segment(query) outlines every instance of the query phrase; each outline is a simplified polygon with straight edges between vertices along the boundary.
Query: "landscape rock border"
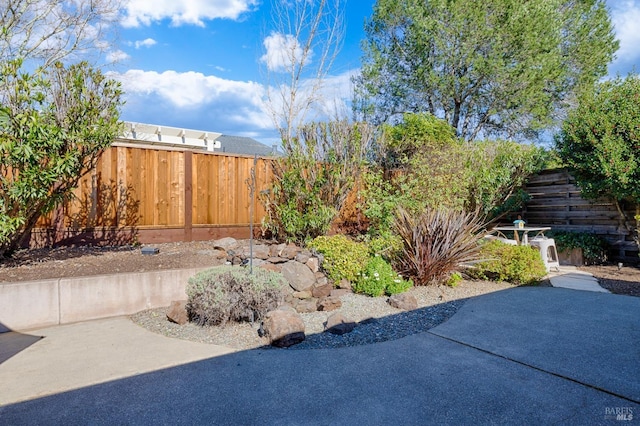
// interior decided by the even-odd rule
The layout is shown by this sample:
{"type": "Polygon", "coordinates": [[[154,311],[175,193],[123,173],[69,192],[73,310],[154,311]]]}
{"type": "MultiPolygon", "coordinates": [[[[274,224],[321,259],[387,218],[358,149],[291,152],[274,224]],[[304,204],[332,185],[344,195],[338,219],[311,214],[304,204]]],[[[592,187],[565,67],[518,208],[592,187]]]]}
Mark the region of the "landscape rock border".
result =
{"type": "MultiPolygon", "coordinates": [[[[346,279],[334,284],[328,278],[322,269],[323,256],[293,244],[256,242],[252,244],[250,240],[238,240],[228,237],[213,242],[213,246],[218,258],[226,260],[226,264],[244,267],[257,267],[281,273],[289,284],[285,291],[285,304],[274,311],[267,313],[258,332],[268,337],[271,345],[279,347],[287,347],[302,342],[305,338],[304,322],[299,314],[320,311],[337,311],[342,305],[341,296],[352,293],[351,284],[346,279]]],[[[340,335],[352,332],[356,326],[356,322],[344,317],[339,311],[329,317],[324,332],[340,335]]],[[[390,297],[387,302],[392,306],[402,310],[417,309],[415,297],[390,297]]],[[[183,301],[175,301],[167,316],[168,320],[178,323],[187,314],[183,301]]]]}

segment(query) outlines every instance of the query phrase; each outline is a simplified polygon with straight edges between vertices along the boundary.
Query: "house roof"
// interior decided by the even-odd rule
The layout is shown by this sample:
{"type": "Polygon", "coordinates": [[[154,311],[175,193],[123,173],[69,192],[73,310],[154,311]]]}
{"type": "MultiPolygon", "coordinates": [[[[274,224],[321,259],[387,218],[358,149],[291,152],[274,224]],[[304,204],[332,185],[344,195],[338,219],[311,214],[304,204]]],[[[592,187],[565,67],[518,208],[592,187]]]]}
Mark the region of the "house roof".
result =
{"type": "Polygon", "coordinates": [[[271,147],[261,143],[249,137],[222,135],[216,138],[216,141],[220,142],[221,148],[217,151],[240,154],[265,156],[278,155],[276,147],[271,147]]]}
{"type": "Polygon", "coordinates": [[[212,152],[223,152],[237,154],[266,156],[279,155],[276,148],[268,146],[248,137],[225,135],[220,133],[186,129],[150,124],[125,122],[123,134],[116,140],[120,142],[139,144],[178,147],[206,150],[212,152]]]}

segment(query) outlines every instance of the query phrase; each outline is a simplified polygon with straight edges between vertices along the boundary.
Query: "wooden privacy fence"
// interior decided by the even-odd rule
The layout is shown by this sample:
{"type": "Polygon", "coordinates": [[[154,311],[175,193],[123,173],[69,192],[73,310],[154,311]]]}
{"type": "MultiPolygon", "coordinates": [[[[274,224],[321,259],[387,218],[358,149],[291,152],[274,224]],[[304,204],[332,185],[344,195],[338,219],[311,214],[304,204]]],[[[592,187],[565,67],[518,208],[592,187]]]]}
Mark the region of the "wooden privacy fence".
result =
{"type": "Polygon", "coordinates": [[[203,240],[228,236],[248,238],[252,200],[250,187],[251,173],[255,163],[255,186],[254,223],[260,223],[265,211],[258,199],[258,192],[268,187],[272,177],[270,159],[196,151],[115,144],[100,157],[97,167],[83,178],[75,192],[75,199],[40,221],[31,236],[30,246],[79,243],[121,244],[136,241],[144,243],[203,240]]]}
{"type": "MultiPolygon", "coordinates": [[[[270,187],[272,180],[271,159],[237,155],[156,147],[116,144],[103,153],[95,169],[84,177],[75,192],[75,199],[41,220],[31,235],[30,246],[40,246],[57,244],[94,243],[118,245],[137,241],[142,243],[205,240],[229,236],[249,238],[252,200],[250,187],[251,173],[255,167],[255,196],[253,224],[260,224],[266,212],[258,198],[259,192],[270,187]]],[[[613,201],[604,199],[593,201],[582,198],[574,178],[564,169],[541,172],[529,180],[526,189],[531,198],[522,212],[525,220],[532,224],[547,225],[557,230],[595,233],[603,237],[611,244],[613,259],[638,263],[638,249],[628,228],[636,228],[635,220],[624,223],[613,201]]],[[[360,226],[357,190],[350,194],[341,218],[344,226],[360,226]]],[[[625,209],[627,216],[633,220],[635,206],[627,205],[625,209]]]]}
{"type": "MultiPolygon", "coordinates": [[[[638,248],[627,228],[613,201],[608,199],[590,200],[582,198],[579,187],[575,184],[575,180],[566,169],[544,171],[530,179],[525,189],[531,198],[523,210],[523,217],[529,223],[534,224],[547,225],[556,230],[593,233],[606,239],[612,247],[611,255],[614,259],[632,263],[638,263],[638,248]]],[[[625,224],[635,229],[636,223],[633,219],[635,212],[635,206],[627,205],[623,207],[627,217],[632,219],[625,224]]]]}

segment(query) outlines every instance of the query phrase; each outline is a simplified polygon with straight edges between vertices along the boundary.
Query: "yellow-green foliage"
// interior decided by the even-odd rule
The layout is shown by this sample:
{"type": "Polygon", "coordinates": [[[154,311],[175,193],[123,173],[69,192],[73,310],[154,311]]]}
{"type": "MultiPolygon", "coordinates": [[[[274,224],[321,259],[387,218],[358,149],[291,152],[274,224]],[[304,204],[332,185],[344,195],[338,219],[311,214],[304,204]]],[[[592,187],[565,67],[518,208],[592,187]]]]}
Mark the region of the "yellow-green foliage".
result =
{"type": "Polygon", "coordinates": [[[450,287],[454,288],[457,287],[462,280],[462,275],[458,272],[453,272],[446,281],[445,284],[450,287]]]}
{"type": "Polygon", "coordinates": [[[482,246],[480,254],[481,259],[488,259],[475,265],[475,269],[471,270],[470,274],[478,278],[505,281],[518,285],[525,284],[534,284],[540,281],[546,274],[546,269],[539,252],[538,249],[528,246],[520,245],[516,246],[503,243],[499,241],[491,241],[482,246]]]}
{"type": "Polygon", "coordinates": [[[369,251],[372,256],[379,255],[388,260],[393,260],[402,252],[402,241],[399,236],[389,231],[385,231],[376,236],[372,237],[368,242],[369,251]]]}
{"type": "Polygon", "coordinates": [[[309,243],[309,248],[315,249],[324,256],[323,267],[330,279],[336,282],[345,279],[353,282],[358,278],[359,274],[364,268],[369,257],[369,251],[366,244],[353,241],[342,235],[337,235],[333,236],[319,236],[309,243]]]}

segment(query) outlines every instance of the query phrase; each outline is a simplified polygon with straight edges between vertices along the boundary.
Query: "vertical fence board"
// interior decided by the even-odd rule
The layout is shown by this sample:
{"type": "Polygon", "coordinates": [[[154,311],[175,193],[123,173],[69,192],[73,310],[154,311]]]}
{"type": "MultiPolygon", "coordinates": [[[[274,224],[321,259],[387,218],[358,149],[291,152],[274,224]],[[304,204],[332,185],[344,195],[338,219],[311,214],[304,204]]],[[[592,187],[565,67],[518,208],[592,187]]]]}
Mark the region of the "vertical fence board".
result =
{"type": "MultiPolygon", "coordinates": [[[[127,145],[118,145],[105,150],[94,169],[81,179],[74,193],[77,199],[64,205],[64,226],[70,229],[114,228],[143,229],[147,231],[184,228],[184,238],[191,238],[188,231],[189,225],[225,229],[248,226],[251,219],[250,214],[251,200],[249,184],[254,161],[253,157],[192,151],[190,165],[184,150],[159,148],[154,146],[138,147],[127,145]]],[[[272,178],[271,159],[259,158],[255,166],[256,185],[253,223],[260,224],[265,210],[259,200],[260,192],[268,188],[272,178]]],[[[38,226],[41,230],[52,229],[54,214],[39,219],[38,226]]],[[[181,234],[173,232],[173,237],[181,234]]]]}

